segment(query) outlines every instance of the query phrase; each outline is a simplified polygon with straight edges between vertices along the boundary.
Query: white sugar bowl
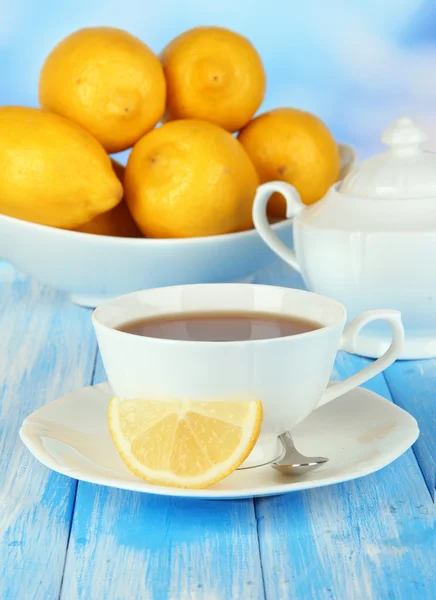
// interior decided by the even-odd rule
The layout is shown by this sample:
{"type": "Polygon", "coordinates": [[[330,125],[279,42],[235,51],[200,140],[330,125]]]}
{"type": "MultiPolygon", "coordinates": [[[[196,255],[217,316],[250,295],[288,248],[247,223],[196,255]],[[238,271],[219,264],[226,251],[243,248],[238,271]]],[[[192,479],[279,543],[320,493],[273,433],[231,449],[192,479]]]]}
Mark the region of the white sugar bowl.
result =
{"type": "MultiPolygon", "coordinates": [[[[401,310],[406,333],[406,342],[401,359],[436,358],[436,154],[422,149],[428,134],[411,119],[403,116],[385,131],[381,140],[389,146],[389,151],[371,158],[354,167],[342,181],[332,186],[323,199],[311,206],[305,206],[295,188],[283,182],[268,182],[258,189],[253,210],[255,226],[266,243],[293,268],[300,271],[307,286],[310,290],[338,300],[346,306],[350,320],[364,310],[389,308],[401,310]],[[294,217],[294,234],[295,254],[279,239],[269,225],[266,215],[267,202],[272,192],[280,192],[286,197],[288,218],[294,217]]],[[[374,323],[359,335],[355,346],[347,349],[351,352],[370,357],[377,357],[384,353],[390,342],[389,332],[381,325],[374,323]]]]}

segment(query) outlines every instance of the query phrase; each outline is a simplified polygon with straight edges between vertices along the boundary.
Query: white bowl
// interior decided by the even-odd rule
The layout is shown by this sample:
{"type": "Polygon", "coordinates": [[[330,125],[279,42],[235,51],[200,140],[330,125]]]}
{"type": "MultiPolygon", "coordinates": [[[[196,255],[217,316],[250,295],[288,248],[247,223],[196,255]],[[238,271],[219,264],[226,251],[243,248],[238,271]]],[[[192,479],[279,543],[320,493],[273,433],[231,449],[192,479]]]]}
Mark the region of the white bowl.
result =
{"type": "MultiPolygon", "coordinates": [[[[68,293],[73,302],[84,306],[93,307],[108,299],[131,292],[154,287],[194,283],[249,282],[256,272],[276,260],[275,254],[269,249],[254,229],[238,233],[198,238],[170,239],[124,238],[96,235],[53,228],[5,216],[0,214],[0,256],[10,262],[19,270],[46,284],[68,293]]],[[[292,246],[292,221],[286,220],[273,225],[274,230],[285,243],[292,246]]]]}
{"type": "MultiPolygon", "coordinates": [[[[48,285],[68,293],[72,301],[83,306],[94,307],[107,300],[127,293],[155,287],[195,283],[250,282],[255,274],[276,260],[276,256],[263,241],[255,229],[238,233],[198,238],[169,239],[125,238],[96,235],[53,228],[17,219],[0,214],[0,255],[21,271],[48,285]]],[[[274,231],[288,247],[293,247],[292,220],[286,220],[273,224],[274,231]]],[[[350,146],[339,144],[342,165],[340,176],[341,180],[355,162],[355,152],[350,146]]]]}

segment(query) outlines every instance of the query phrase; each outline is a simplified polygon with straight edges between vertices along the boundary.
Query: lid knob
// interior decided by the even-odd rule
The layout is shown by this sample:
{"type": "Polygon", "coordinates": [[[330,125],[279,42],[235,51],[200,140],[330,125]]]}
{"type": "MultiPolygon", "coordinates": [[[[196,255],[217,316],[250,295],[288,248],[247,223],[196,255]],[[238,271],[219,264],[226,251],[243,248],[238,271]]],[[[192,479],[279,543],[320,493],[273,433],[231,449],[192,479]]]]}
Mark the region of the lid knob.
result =
{"type": "Polygon", "coordinates": [[[382,141],[390,147],[388,152],[373,156],[354,167],[345,177],[340,186],[339,191],[354,197],[370,199],[380,199],[407,200],[423,198],[433,198],[436,202],[436,153],[424,150],[422,146],[427,139],[427,133],[409,117],[403,117],[396,120],[383,134],[382,141]]]}
{"type": "Polygon", "coordinates": [[[394,153],[407,154],[420,152],[423,144],[427,141],[428,137],[426,131],[419,126],[414,120],[408,117],[400,117],[391,126],[386,129],[381,138],[382,142],[389,146],[394,153]]]}

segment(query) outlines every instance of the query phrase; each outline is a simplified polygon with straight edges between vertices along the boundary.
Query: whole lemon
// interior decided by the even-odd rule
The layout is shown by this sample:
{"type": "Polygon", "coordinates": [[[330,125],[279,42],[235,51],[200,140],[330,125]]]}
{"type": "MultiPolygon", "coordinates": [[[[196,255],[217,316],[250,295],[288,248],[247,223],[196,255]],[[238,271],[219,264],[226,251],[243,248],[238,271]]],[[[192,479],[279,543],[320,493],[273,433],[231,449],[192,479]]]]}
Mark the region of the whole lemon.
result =
{"type": "MultiPolygon", "coordinates": [[[[123,199],[119,204],[112,209],[97,216],[93,219],[77,228],[76,231],[93,234],[121,237],[133,237],[138,238],[143,237],[141,232],[137,226],[127,206],[126,202],[123,199]]],[[[122,184],[124,179],[125,167],[111,158],[112,165],[115,173],[122,184]]]]}
{"type": "Polygon", "coordinates": [[[254,167],[242,146],[232,135],[216,125],[196,120],[181,120],[168,123],[147,134],[135,146],[128,160],[125,178],[125,195],[130,210],[137,224],[146,236],[157,238],[170,238],[208,236],[245,230],[252,226],[252,206],[258,182],[258,178],[254,167]]]}
{"type": "Polygon", "coordinates": [[[237,131],[247,123],[258,109],[264,97],[266,82],[265,73],[260,56],[248,39],[232,31],[218,27],[197,27],[182,34],[171,41],[162,52],[161,59],[164,69],[168,89],[166,118],[170,120],[174,119],[191,118],[205,120],[219,125],[230,132],[237,131]]]}
{"type": "Polygon", "coordinates": [[[56,46],[47,58],[40,74],[39,99],[42,107],[65,116],[79,124],[93,134],[110,154],[129,148],[161,119],[164,111],[166,87],[163,71],[158,58],[145,43],[127,32],[116,28],[99,27],[81,29],[67,37],[56,46]]]}
{"type": "MultiPolygon", "coordinates": [[[[298,191],[304,203],[310,204],[319,200],[339,177],[340,165],[339,149],[331,133],[325,124],[315,115],[293,108],[279,108],[263,114],[252,120],[240,133],[238,138],[254,163],[262,183],[274,180],[280,180],[292,184],[298,191]]],[[[285,199],[279,194],[274,194],[269,202],[268,210],[273,216],[285,217],[286,213],[285,199]]]]}
{"type": "Polygon", "coordinates": [[[74,123],[58,115],[39,109],[20,107],[0,107],[0,212],[16,218],[61,228],[74,228],[117,205],[122,197],[122,186],[112,168],[110,160],[103,148],[89,133],[74,123]]]}

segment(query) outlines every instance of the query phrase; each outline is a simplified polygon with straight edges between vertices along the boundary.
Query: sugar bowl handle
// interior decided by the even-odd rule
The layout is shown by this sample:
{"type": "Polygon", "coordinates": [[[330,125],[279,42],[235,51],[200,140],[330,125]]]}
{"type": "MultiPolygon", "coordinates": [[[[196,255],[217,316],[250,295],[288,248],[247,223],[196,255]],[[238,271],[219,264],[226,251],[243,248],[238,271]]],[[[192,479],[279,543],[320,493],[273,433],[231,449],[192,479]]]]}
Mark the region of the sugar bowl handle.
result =
{"type": "Polygon", "coordinates": [[[277,192],[283,195],[286,201],[287,207],[286,218],[291,218],[297,216],[305,207],[297,190],[291,185],[287,183],[278,181],[272,181],[264,184],[258,187],[254,201],[253,208],[253,221],[256,228],[262,238],[265,242],[273,251],[293,268],[300,273],[300,268],[295,254],[283,243],[270,226],[267,215],[267,205],[270,197],[273,193],[277,192]]]}

